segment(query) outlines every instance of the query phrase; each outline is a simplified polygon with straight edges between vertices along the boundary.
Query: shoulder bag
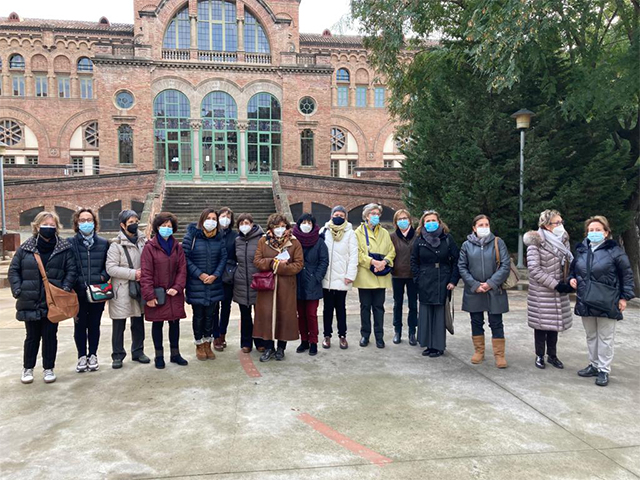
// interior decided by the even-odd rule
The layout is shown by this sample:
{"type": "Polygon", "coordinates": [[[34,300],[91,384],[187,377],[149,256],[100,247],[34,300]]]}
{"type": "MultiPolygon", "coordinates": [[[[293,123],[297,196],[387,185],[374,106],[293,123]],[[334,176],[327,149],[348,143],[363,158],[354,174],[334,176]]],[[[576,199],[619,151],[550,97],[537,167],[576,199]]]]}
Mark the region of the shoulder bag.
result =
{"type": "Polygon", "coordinates": [[[445,323],[447,331],[452,335],[454,334],[454,315],[453,294],[449,293],[445,301],[445,323]]]}
{"type": "Polygon", "coordinates": [[[89,274],[89,283],[84,278],[84,273],[82,266],[80,255],[77,245],[75,249],[78,257],[78,267],[80,270],[85,284],[87,301],[90,303],[103,303],[115,297],[111,283],[91,284],[90,272],[91,267],[90,263],[88,266],[89,274]]]}
{"type": "Polygon", "coordinates": [[[48,311],[47,317],[50,322],[54,323],[58,323],[64,320],[75,317],[78,313],[79,309],[78,297],[74,291],[68,292],[51,284],[48,279],[45,269],[40,256],[38,253],[33,253],[38,265],[44,286],[48,311]]]}
{"type": "MultiPolygon", "coordinates": [[[[509,275],[503,284],[502,284],[501,288],[505,290],[514,288],[518,284],[519,280],[519,274],[517,269],[513,262],[510,262],[510,270],[509,275]]],[[[500,237],[495,237],[494,241],[496,260],[497,269],[499,269],[501,262],[498,241],[500,237]]]]}
{"type": "MultiPolygon", "coordinates": [[[[139,282],[135,280],[128,280],[129,295],[130,297],[137,300],[140,300],[142,296],[141,293],[141,286],[139,282]]],[[[133,263],[127,248],[123,246],[124,253],[127,259],[128,265],[130,269],[134,269],[133,263]]]]}
{"type": "MultiPolygon", "coordinates": [[[[385,255],[377,253],[372,253],[370,250],[370,245],[367,226],[363,224],[363,228],[364,228],[367,246],[368,254],[373,260],[381,261],[385,260],[385,255]]],[[[374,275],[379,276],[385,276],[391,273],[391,268],[388,263],[385,268],[381,271],[377,272],[376,273],[375,268],[372,264],[370,267],[370,270],[374,275]]]]}

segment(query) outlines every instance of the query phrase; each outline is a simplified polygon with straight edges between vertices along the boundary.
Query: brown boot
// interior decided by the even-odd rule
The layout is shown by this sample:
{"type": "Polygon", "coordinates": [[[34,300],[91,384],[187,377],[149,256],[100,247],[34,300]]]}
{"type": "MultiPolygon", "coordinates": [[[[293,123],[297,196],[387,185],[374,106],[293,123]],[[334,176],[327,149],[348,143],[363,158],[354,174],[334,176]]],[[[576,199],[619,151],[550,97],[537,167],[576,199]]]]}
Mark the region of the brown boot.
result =
{"type": "Polygon", "coordinates": [[[205,349],[206,342],[201,344],[196,345],[196,357],[197,359],[202,361],[207,360],[207,355],[205,349]]]}
{"type": "Polygon", "coordinates": [[[220,338],[215,338],[213,342],[213,347],[215,350],[220,352],[224,350],[224,348],[221,343],[220,338]]]}
{"type": "Polygon", "coordinates": [[[227,347],[226,336],[225,334],[221,334],[219,339],[220,343],[223,348],[223,349],[227,347]]]}
{"type": "Polygon", "coordinates": [[[214,359],[216,358],[214,353],[211,348],[211,343],[207,341],[203,344],[205,354],[207,359],[214,359]]]}
{"type": "Polygon", "coordinates": [[[507,363],[505,357],[505,338],[493,338],[492,341],[494,355],[495,359],[496,367],[499,368],[507,368],[507,363]]]}
{"type": "Polygon", "coordinates": [[[485,339],[484,335],[479,335],[475,336],[472,336],[472,339],[475,350],[475,352],[471,359],[471,364],[480,364],[484,360],[485,350],[485,339]]]}

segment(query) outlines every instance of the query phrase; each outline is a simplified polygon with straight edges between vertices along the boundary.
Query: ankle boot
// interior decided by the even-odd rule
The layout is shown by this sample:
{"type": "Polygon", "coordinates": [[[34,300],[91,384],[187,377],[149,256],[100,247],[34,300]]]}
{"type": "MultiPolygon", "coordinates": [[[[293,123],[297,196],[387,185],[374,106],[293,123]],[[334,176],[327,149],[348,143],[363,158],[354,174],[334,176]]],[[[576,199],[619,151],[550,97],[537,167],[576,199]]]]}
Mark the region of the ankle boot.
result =
{"type": "Polygon", "coordinates": [[[308,341],[301,341],[301,343],[297,349],[296,350],[297,353],[302,353],[310,348],[310,345],[308,341]]]}
{"type": "Polygon", "coordinates": [[[158,369],[164,369],[165,367],[165,363],[163,355],[163,351],[162,349],[160,350],[156,350],[155,352],[155,356],[154,360],[155,366],[158,369]]]}
{"type": "Polygon", "coordinates": [[[505,338],[493,338],[492,341],[493,350],[495,359],[495,363],[497,368],[507,368],[507,363],[505,357],[505,338]]]}
{"type": "Polygon", "coordinates": [[[213,342],[213,348],[217,351],[222,352],[224,349],[220,340],[220,338],[215,338],[213,342]]]}
{"type": "Polygon", "coordinates": [[[220,337],[220,343],[223,348],[223,349],[227,347],[226,336],[226,334],[221,334],[220,337]]]}
{"type": "Polygon", "coordinates": [[[472,337],[472,339],[475,350],[475,352],[471,359],[471,364],[480,364],[484,360],[485,350],[485,335],[477,335],[472,337]]]}
{"type": "Polygon", "coordinates": [[[181,366],[185,366],[188,365],[188,361],[183,358],[180,354],[179,349],[175,348],[176,349],[172,348],[171,351],[170,361],[177,364],[181,366]]]}
{"type": "Polygon", "coordinates": [[[201,344],[197,344],[196,347],[196,356],[197,360],[203,361],[207,359],[207,355],[205,349],[205,345],[208,343],[203,343],[201,344]]]}
{"type": "Polygon", "coordinates": [[[212,349],[210,341],[206,341],[203,345],[204,352],[206,356],[206,359],[214,359],[216,358],[215,354],[212,349]]]}

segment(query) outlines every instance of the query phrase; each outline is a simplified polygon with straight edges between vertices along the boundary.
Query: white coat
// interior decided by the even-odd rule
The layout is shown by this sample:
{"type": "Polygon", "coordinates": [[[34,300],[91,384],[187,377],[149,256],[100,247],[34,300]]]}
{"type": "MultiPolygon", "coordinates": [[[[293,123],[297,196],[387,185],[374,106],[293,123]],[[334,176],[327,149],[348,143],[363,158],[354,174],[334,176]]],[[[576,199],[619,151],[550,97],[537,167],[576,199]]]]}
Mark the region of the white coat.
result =
{"type": "Polygon", "coordinates": [[[353,284],[345,285],[345,278],[355,281],[358,268],[358,243],[355,233],[351,224],[347,223],[342,241],[335,242],[332,234],[329,228],[329,222],[327,222],[320,232],[324,237],[329,254],[329,266],[322,283],[323,289],[347,291],[351,290],[353,284]]]}

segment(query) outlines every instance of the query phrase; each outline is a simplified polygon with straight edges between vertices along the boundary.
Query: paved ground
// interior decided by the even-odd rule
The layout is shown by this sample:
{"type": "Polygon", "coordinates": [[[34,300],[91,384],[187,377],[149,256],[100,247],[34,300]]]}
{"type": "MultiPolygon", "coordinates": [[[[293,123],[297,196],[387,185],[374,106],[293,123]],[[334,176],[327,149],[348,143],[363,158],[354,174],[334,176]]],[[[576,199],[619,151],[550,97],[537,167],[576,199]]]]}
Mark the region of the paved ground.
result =
{"type": "MultiPolygon", "coordinates": [[[[410,478],[471,479],[640,479],[640,423],[639,419],[640,367],[640,308],[635,303],[617,332],[616,355],[609,387],[601,388],[575,374],[587,364],[584,330],[578,318],[574,328],[559,337],[559,354],[567,369],[535,369],[532,334],[525,320],[525,293],[512,293],[512,310],[506,317],[508,370],[496,370],[491,359],[478,367],[469,364],[472,348],[467,314],[457,313],[457,335],[450,337],[446,355],[438,359],[423,358],[418,347],[391,344],[390,300],[387,304],[387,349],[358,348],[357,294],[351,294],[349,306],[350,349],[322,351],[315,358],[295,353],[295,345],[291,344],[285,361],[260,364],[255,351],[241,363],[236,328],[228,337],[230,347],[214,361],[198,362],[194,357],[189,321],[184,321],[181,346],[191,365],[182,368],[170,363],[164,371],[126,361],[123,370],[111,370],[109,361],[111,324],[105,317],[99,357],[103,362],[100,372],[76,374],[71,323],[61,325],[56,384],[44,385],[39,374],[33,385],[20,385],[23,326],[13,319],[13,303],[7,289],[0,290],[0,477],[14,479],[188,478],[251,479],[406,479],[410,478]]],[[[232,324],[237,324],[238,312],[234,307],[232,324]]],[[[147,353],[153,352],[148,338],[147,353]]]]}

